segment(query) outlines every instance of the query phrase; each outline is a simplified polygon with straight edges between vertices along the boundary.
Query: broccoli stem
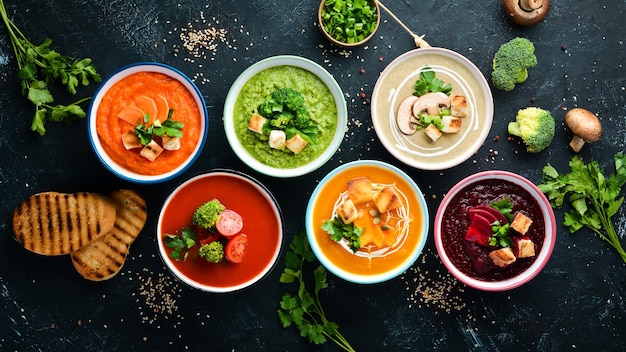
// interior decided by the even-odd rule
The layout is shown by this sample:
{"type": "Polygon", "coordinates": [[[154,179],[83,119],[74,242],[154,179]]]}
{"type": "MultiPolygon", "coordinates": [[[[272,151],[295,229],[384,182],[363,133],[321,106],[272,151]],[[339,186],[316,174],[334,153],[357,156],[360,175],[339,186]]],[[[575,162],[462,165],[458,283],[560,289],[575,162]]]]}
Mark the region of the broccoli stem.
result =
{"type": "Polygon", "coordinates": [[[512,121],[514,122],[509,122],[508,127],[508,134],[516,136],[521,137],[520,125],[518,122],[512,121]]]}

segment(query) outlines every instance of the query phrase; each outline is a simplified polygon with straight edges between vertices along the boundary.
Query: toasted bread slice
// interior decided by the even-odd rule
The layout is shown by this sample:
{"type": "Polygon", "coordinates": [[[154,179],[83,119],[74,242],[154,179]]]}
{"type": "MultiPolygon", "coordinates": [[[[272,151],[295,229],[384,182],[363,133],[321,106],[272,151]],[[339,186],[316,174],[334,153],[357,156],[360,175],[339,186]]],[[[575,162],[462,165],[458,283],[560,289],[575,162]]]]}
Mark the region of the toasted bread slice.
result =
{"type": "Polygon", "coordinates": [[[13,228],[17,241],[27,250],[44,255],[64,255],[76,250],[96,238],[110,231],[113,227],[116,216],[116,209],[111,200],[100,194],[83,192],[70,194],[54,192],[42,192],[29,197],[15,208],[13,216],[13,228]]]}
{"type": "Polygon", "coordinates": [[[138,194],[131,190],[118,190],[111,193],[110,197],[117,204],[117,215],[114,228],[108,233],[75,251],[71,253],[72,263],[80,275],[89,280],[96,281],[106,280],[116,275],[121,269],[127,257],[130,247],[141,231],[147,219],[146,201],[138,194]]]}

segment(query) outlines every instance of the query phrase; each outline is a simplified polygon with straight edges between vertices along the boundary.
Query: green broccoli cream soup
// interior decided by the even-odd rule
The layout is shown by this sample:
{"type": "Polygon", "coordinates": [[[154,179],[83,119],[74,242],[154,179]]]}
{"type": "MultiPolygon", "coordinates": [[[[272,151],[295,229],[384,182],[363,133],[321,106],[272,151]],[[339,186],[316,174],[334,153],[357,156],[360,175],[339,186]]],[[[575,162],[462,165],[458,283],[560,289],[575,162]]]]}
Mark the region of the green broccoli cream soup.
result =
{"type": "Polygon", "coordinates": [[[331,143],[338,123],[338,114],[335,100],[331,92],[321,79],[307,70],[298,67],[285,65],[268,68],[258,73],[245,83],[236,99],[233,116],[236,135],[243,146],[253,157],[263,163],[272,167],[286,169],[299,167],[309,163],[321,155],[331,143]],[[263,103],[266,97],[281,88],[292,88],[304,96],[304,104],[309,113],[311,121],[318,127],[318,131],[308,144],[297,154],[286,148],[282,149],[275,149],[270,146],[267,137],[248,129],[248,125],[253,114],[258,112],[259,105],[263,103]]]}

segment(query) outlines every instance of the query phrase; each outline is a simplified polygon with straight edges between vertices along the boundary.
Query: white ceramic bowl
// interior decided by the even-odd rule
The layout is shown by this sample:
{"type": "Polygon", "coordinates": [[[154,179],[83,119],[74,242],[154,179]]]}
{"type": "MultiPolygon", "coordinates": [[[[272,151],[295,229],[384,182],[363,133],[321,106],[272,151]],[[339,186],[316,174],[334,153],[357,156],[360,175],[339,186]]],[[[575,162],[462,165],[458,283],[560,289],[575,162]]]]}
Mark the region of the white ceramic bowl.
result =
{"type": "Polygon", "coordinates": [[[389,152],[400,161],[410,166],[424,170],[441,170],[453,167],[467,160],[482,146],[488,135],[492,124],[494,108],[492,95],[488,83],[478,68],[470,60],[455,52],[441,48],[421,48],[404,53],[392,61],[380,75],[373,90],[371,112],[374,127],[380,141],[389,152]],[[420,73],[427,65],[435,72],[437,78],[452,85],[452,94],[466,96],[469,116],[462,118],[461,132],[445,134],[434,143],[422,130],[410,135],[406,135],[401,132],[396,123],[397,109],[404,98],[413,94],[415,82],[419,79],[420,73]]]}
{"type": "Polygon", "coordinates": [[[279,256],[283,241],[283,223],[281,211],[276,200],[267,188],[255,179],[243,173],[231,170],[215,169],[187,180],[177,187],[166,199],[160,212],[157,225],[157,240],[160,257],[165,265],[173,275],[187,285],[206,292],[219,293],[231,292],[243,289],[263,279],[275,265],[279,256]],[[186,261],[176,261],[169,257],[170,248],[164,245],[164,234],[173,234],[189,225],[194,211],[197,207],[214,198],[219,200],[226,208],[236,211],[243,219],[243,231],[248,237],[248,245],[241,263],[232,263],[225,260],[218,264],[208,263],[190,253],[186,261]],[[205,265],[199,268],[195,265],[205,265]]]}
{"type": "MultiPolygon", "coordinates": [[[[444,265],[454,277],[463,283],[473,288],[485,291],[503,291],[513,289],[525,284],[537,276],[547,263],[552,253],[555,244],[557,231],[554,213],[549,202],[542,192],[530,181],[519,175],[505,171],[494,170],[481,172],[467,177],[455,185],[446,195],[442,201],[435,216],[434,229],[435,244],[439,255],[444,265]],[[511,184],[520,188],[536,203],[533,207],[540,213],[534,221],[536,227],[540,218],[544,224],[543,243],[537,251],[532,264],[514,276],[496,281],[488,280],[484,277],[480,279],[469,270],[466,264],[463,270],[460,258],[469,260],[460,247],[463,240],[460,236],[456,238],[457,245],[450,244],[452,234],[444,230],[444,222],[452,220],[455,227],[460,228],[458,217],[468,217],[467,213],[463,211],[453,212],[456,214],[446,213],[449,207],[461,204],[468,207],[474,206],[481,201],[486,201],[493,188],[482,185],[479,193],[483,194],[485,199],[477,200],[473,198],[459,199],[455,200],[457,195],[466,190],[471,190],[479,182],[495,182],[500,188],[504,184],[511,184]],[[452,246],[457,253],[450,253],[452,246]]],[[[457,235],[462,236],[467,227],[463,228],[457,235]]]]}
{"type": "MultiPolygon", "coordinates": [[[[224,115],[224,125],[226,136],[231,147],[235,153],[243,162],[256,171],[266,175],[281,178],[286,178],[300,176],[311,172],[319,168],[331,158],[339,147],[343,140],[347,124],[347,106],[341,89],[335,80],[326,70],[316,63],[308,59],[296,56],[283,55],[266,58],[250,66],[237,78],[231,87],[225,100],[224,115]],[[237,135],[234,116],[235,112],[235,106],[239,93],[247,82],[254,76],[260,72],[276,66],[294,66],[308,71],[319,78],[329,89],[334,99],[337,112],[337,123],[332,140],[328,146],[318,157],[306,164],[292,168],[286,168],[274,167],[260,161],[247,151],[237,135]]],[[[271,90],[265,93],[270,94],[271,90]]]]}
{"type": "Polygon", "coordinates": [[[307,208],[305,222],[306,230],[309,242],[314,253],[323,266],[332,273],[341,278],[354,283],[363,284],[371,284],[384,282],[400,275],[414,263],[421,253],[427,240],[429,229],[429,215],[427,205],[420,189],[408,175],[394,166],[380,161],[368,160],[359,160],[342,165],[332,171],[320,181],[311,196],[307,208]],[[383,258],[372,258],[370,263],[367,255],[355,255],[348,247],[330,239],[330,235],[321,229],[322,223],[334,216],[333,205],[339,198],[340,193],[344,192],[348,181],[353,178],[367,176],[372,183],[382,183],[396,186],[406,198],[400,196],[406,206],[408,229],[404,238],[383,258]]]}
{"type": "Polygon", "coordinates": [[[102,164],[111,172],[122,179],[138,183],[155,183],[167,181],[178,176],[190,167],[197,158],[202,150],[207,137],[209,120],[206,105],[201,93],[193,82],[182,72],[168,65],[154,62],[141,62],[126,66],[116,71],[102,82],[93,97],[88,112],[88,127],[90,143],[96,155],[102,164]],[[186,159],[174,169],[164,173],[148,175],[132,171],[116,162],[105,150],[97,129],[97,112],[103,98],[111,87],[124,78],[139,72],[151,72],[164,74],[181,83],[191,94],[200,113],[200,124],[198,140],[193,149],[186,159]]]}

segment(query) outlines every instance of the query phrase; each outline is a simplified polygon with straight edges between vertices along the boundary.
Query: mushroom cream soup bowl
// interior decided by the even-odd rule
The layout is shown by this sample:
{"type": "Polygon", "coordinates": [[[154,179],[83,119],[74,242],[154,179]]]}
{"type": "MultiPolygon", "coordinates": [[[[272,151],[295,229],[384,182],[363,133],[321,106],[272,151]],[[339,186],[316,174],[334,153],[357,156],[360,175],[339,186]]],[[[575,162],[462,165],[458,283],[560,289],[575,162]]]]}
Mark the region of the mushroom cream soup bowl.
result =
{"type": "Polygon", "coordinates": [[[308,59],[296,56],[283,55],[266,58],[252,65],[239,75],[231,87],[225,100],[224,113],[224,127],[227,139],[235,154],[248,166],[258,172],[270,176],[281,178],[295,177],[310,173],[325,164],[335,153],[343,140],[347,124],[347,106],[341,89],[332,76],[318,64],[308,59]],[[292,89],[303,95],[305,108],[314,119],[313,128],[317,128],[316,134],[300,152],[292,152],[285,144],[285,133],[281,146],[275,148],[270,145],[268,139],[269,130],[281,134],[280,128],[271,127],[269,123],[265,124],[256,124],[256,132],[251,128],[253,117],[259,117],[259,106],[275,91],[283,88],[292,89]],[[265,135],[261,135],[261,125],[268,128],[265,135]]]}
{"type": "Polygon", "coordinates": [[[308,239],[314,253],[324,267],[337,276],[350,282],[362,284],[372,284],[386,281],[398,276],[412,265],[420,255],[427,240],[429,229],[429,215],[427,205],[420,189],[408,175],[394,166],[380,161],[368,160],[359,160],[342,165],[332,171],[320,181],[310,197],[307,208],[305,222],[308,239]],[[362,230],[360,239],[362,246],[355,251],[348,240],[342,239],[335,242],[324,228],[350,201],[355,205],[358,216],[351,224],[362,230]],[[389,205],[378,208],[385,203],[383,199],[396,199],[396,206],[389,205]],[[352,200],[351,192],[360,194],[359,200],[352,200]]]}
{"type": "Polygon", "coordinates": [[[386,149],[396,158],[407,165],[424,170],[441,170],[454,167],[470,158],[482,145],[488,135],[492,124],[494,108],[492,95],[488,83],[478,68],[466,58],[455,52],[441,48],[421,48],[404,53],[392,61],[379,76],[373,91],[371,109],[372,120],[377,136],[386,149]],[[428,135],[425,128],[415,130],[416,124],[409,125],[409,119],[414,113],[416,103],[412,105],[412,109],[405,114],[399,113],[405,110],[402,103],[415,92],[415,84],[423,71],[433,71],[436,78],[451,86],[450,97],[455,96],[463,97],[466,102],[465,116],[458,119],[460,126],[457,133],[444,133],[434,142],[428,135]],[[407,116],[406,127],[412,126],[413,130],[409,135],[402,131],[404,126],[398,124],[398,117],[407,116]]]}
{"type": "Polygon", "coordinates": [[[167,181],[179,176],[191,166],[201,152],[207,137],[209,120],[206,105],[201,93],[192,81],[182,72],[168,65],[152,62],[140,62],[123,67],[104,80],[97,90],[90,104],[88,114],[88,130],[90,143],[100,162],[110,171],[117,176],[128,181],[147,184],[167,181]],[[145,115],[150,118],[150,126],[155,118],[164,123],[170,115],[171,120],[182,124],[182,135],[170,150],[166,149],[165,137],[154,136],[149,147],[143,146],[133,132],[135,127],[145,123],[145,115]],[[157,157],[149,153],[153,161],[141,155],[156,148],[161,150],[157,157]],[[128,142],[123,142],[126,137],[136,138],[132,142],[132,148],[128,149],[128,142]]]}
{"type": "MultiPolygon", "coordinates": [[[[527,283],[540,273],[549,260],[555,244],[557,231],[555,217],[550,203],[541,191],[531,182],[522,176],[506,171],[493,170],[481,172],[467,177],[459,182],[446,194],[437,211],[433,227],[435,243],[439,256],[449,272],[461,282],[476,289],[486,291],[503,291],[516,288],[527,283]],[[522,213],[526,219],[530,219],[531,223],[523,236],[513,229],[520,227],[507,220],[511,227],[507,233],[513,241],[512,251],[515,257],[511,263],[502,268],[493,261],[503,257],[490,254],[496,250],[502,250],[501,246],[477,245],[470,227],[478,228],[469,213],[483,206],[493,209],[493,203],[507,198],[511,201],[512,207],[511,215],[522,213]],[[533,249],[526,255],[517,254],[519,248],[533,249]],[[525,242],[528,246],[518,247],[522,240],[530,240],[531,244],[525,242]]],[[[492,226],[487,223],[487,231],[491,232],[492,226]]]]}

